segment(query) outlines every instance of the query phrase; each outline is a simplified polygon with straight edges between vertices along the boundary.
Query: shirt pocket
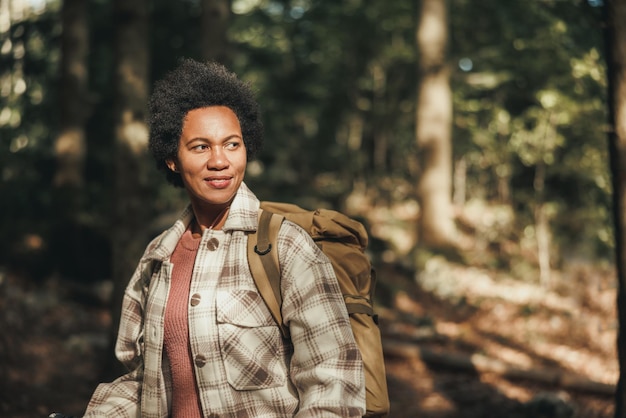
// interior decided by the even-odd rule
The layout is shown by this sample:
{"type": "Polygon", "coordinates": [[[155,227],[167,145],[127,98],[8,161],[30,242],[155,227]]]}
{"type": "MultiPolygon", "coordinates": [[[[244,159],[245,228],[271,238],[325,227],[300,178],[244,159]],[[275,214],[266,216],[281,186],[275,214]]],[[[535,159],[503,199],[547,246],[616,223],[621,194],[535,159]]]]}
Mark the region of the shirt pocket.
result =
{"type": "Polygon", "coordinates": [[[284,385],[287,375],[287,366],[288,362],[285,346],[278,327],[272,318],[261,296],[255,290],[243,290],[218,291],[217,298],[217,317],[219,338],[221,354],[228,382],[235,390],[253,390],[270,388],[284,385]]]}

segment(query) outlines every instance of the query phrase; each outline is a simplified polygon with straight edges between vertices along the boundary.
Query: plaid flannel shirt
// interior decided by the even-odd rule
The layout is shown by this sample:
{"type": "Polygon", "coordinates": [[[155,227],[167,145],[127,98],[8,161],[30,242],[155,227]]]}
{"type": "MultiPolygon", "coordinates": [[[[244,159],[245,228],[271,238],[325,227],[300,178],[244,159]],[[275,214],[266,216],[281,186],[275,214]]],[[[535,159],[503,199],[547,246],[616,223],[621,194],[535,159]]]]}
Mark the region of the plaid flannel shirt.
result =
{"type": "MultiPolygon", "coordinates": [[[[352,333],[346,309],[331,264],[305,231],[286,220],[280,230],[277,243],[282,275],[283,318],[290,331],[291,341],[284,340],[255,286],[247,261],[247,232],[257,228],[259,201],[243,182],[230,208],[227,221],[221,231],[204,230],[194,267],[188,305],[191,353],[204,417],[271,418],[280,417],[361,417],[365,412],[365,387],[361,358],[352,333]]],[[[169,365],[163,351],[164,315],[172,269],[169,257],[193,216],[189,206],[174,225],[149,244],[125,292],[116,351],[117,358],[131,371],[113,382],[99,384],[88,406],[85,417],[148,418],[168,418],[171,389],[169,365]]]]}

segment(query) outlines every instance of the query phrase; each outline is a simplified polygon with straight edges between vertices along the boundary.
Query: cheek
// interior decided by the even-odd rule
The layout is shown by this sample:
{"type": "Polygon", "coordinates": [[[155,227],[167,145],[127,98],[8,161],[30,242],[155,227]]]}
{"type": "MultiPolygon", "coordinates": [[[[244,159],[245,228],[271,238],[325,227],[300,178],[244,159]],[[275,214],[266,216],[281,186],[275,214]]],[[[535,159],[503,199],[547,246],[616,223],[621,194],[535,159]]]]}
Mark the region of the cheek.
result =
{"type": "Polygon", "coordinates": [[[247,164],[247,159],[245,155],[245,153],[243,157],[244,158],[239,159],[238,163],[237,164],[239,168],[240,171],[245,172],[247,164]]]}
{"type": "Polygon", "coordinates": [[[192,158],[188,159],[187,164],[187,168],[189,172],[195,173],[202,170],[206,167],[206,160],[197,156],[194,157],[196,158],[192,158]]]}

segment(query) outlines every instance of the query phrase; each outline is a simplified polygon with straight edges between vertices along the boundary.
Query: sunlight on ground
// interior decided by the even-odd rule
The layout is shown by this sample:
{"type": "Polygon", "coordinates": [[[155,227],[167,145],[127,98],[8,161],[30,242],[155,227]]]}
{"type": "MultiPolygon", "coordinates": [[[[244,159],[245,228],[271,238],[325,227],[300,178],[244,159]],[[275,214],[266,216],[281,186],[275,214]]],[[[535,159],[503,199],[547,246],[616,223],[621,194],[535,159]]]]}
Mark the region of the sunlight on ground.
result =
{"type": "Polygon", "coordinates": [[[583,374],[591,379],[608,384],[615,384],[619,373],[615,353],[616,330],[606,325],[606,316],[614,317],[615,288],[582,283],[571,283],[572,277],[565,277],[559,280],[569,281],[570,294],[560,294],[533,283],[526,283],[506,278],[493,279],[487,271],[455,265],[442,258],[434,257],[426,263],[426,267],[418,276],[418,282],[426,289],[445,299],[468,304],[479,310],[470,324],[437,323],[437,333],[476,344],[490,355],[523,368],[548,362],[557,364],[564,369],[583,374]]]}

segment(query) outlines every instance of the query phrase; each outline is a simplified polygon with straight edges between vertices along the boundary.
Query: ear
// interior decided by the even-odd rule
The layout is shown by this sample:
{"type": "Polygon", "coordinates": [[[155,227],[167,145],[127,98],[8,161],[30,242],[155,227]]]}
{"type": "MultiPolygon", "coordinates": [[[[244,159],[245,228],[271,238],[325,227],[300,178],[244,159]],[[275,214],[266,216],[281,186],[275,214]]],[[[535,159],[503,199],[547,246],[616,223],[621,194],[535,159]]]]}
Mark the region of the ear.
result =
{"type": "Polygon", "coordinates": [[[170,170],[176,173],[178,173],[179,172],[177,166],[176,162],[175,162],[174,158],[169,158],[165,160],[166,164],[170,170]]]}

